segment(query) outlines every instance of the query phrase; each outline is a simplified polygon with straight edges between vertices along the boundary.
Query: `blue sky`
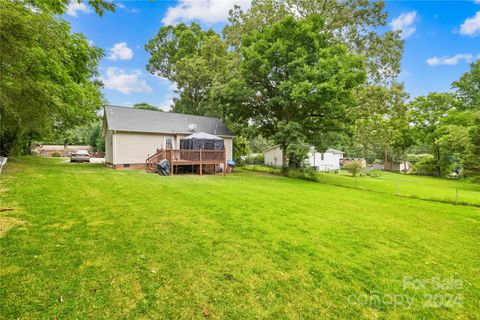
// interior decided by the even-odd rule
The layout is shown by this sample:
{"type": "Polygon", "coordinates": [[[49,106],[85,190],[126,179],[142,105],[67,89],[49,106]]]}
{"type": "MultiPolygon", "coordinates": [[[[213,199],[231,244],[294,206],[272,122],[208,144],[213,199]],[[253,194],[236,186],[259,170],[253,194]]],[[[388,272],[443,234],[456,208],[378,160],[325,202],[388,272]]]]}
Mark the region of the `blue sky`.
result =
{"type": "MultiPolygon", "coordinates": [[[[249,0],[194,0],[158,1],[115,1],[117,8],[116,13],[107,13],[102,17],[98,17],[86,4],[72,4],[64,17],[72,24],[73,31],[83,33],[95,45],[105,50],[105,55],[100,64],[101,78],[105,84],[104,93],[107,100],[112,104],[130,106],[138,102],[147,102],[167,110],[174,95],[174,84],[150,74],[145,69],[149,56],[144,49],[144,44],[156,34],[160,28],[166,24],[196,21],[206,28],[212,27],[219,32],[225,24],[229,9],[236,3],[245,8],[249,8],[249,0]]],[[[406,42],[400,78],[405,84],[407,92],[413,97],[433,91],[449,91],[451,82],[468,70],[468,63],[480,58],[480,0],[467,1],[387,1],[387,9],[389,16],[387,29],[393,28],[401,30],[406,42]]]]}

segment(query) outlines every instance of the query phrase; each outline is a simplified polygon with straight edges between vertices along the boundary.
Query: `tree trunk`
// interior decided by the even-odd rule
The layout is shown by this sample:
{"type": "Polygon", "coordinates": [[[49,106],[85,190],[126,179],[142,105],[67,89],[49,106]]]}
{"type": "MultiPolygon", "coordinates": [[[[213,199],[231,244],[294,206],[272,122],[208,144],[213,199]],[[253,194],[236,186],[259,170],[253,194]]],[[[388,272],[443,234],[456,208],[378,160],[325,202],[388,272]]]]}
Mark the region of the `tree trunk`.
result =
{"type": "Polygon", "coordinates": [[[297,159],[295,151],[294,153],[293,151],[290,155],[289,164],[288,168],[295,168],[299,167],[297,165],[297,159]]]}
{"type": "Polygon", "coordinates": [[[440,155],[440,151],[434,144],[434,151],[436,162],[436,176],[439,177],[441,176],[441,162],[440,155]]]}
{"type": "Polygon", "coordinates": [[[388,151],[386,147],[384,150],[384,171],[388,171],[388,151]]]}

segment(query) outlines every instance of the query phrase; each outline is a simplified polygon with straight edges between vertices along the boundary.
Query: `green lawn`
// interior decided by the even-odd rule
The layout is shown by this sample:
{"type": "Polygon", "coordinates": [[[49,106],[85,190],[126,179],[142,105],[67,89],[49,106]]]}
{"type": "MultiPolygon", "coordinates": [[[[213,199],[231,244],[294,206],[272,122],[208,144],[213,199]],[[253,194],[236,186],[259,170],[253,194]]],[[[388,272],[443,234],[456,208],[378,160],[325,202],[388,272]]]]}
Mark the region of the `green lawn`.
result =
{"type": "MultiPolygon", "coordinates": [[[[466,181],[432,177],[409,175],[378,171],[372,176],[358,176],[355,178],[346,173],[318,173],[319,182],[328,184],[384,193],[395,195],[399,193],[402,196],[453,203],[457,202],[457,190],[458,192],[458,202],[461,204],[468,204],[480,206],[480,184],[471,183],[466,181]]],[[[279,169],[262,166],[255,166],[249,165],[246,169],[265,172],[276,173],[280,173],[279,169]]]]}
{"type": "Polygon", "coordinates": [[[226,176],[184,176],[164,177],[139,171],[114,171],[98,165],[64,163],[57,159],[29,158],[10,159],[0,178],[0,210],[13,208],[0,213],[3,236],[0,240],[0,317],[7,319],[103,319],[107,318],[174,319],[210,318],[215,319],[330,319],[334,318],[401,319],[474,319],[480,317],[480,208],[424,201],[247,171],[226,176]]]}

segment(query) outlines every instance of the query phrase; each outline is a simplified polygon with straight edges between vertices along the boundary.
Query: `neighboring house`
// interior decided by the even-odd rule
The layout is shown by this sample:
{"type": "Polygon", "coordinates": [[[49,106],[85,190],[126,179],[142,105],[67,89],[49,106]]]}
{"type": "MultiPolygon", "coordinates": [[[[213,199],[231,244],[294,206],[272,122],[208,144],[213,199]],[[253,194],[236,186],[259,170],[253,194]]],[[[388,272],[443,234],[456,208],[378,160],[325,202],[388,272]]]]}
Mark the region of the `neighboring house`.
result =
{"type": "Polygon", "coordinates": [[[38,145],[34,148],[33,148],[32,152],[38,152],[39,155],[44,156],[50,156],[54,153],[60,153],[62,157],[63,156],[69,156],[73,151],[80,150],[86,150],[91,153],[93,151],[93,147],[86,145],[66,145],[68,146],[60,145],[38,145]]]}
{"type": "MultiPolygon", "coordinates": [[[[333,149],[328,149],[323,153],[317,152],[314,147],[312,147],[305,161],[306,165],[313,167],[317,170],[321,171],[338,170],[340,169],[340,160],[343,156],[343,152],[333,149]]],[[[264,163],[271,166],[280,167],[284,164],[282,158],[283,153],[279,145],[277,145],[268,149],[264,151],[264,163]]]]}
{"type": "Polygon", "coordinates": [[[145,162],[148,156],[155,154],[158,149],[179,149],[181,138],[188,136],[195,132],[204,132],[215,135],[224,139],[227,160],[232,160],[232,153],[233,147],[232,143],[233,135],[219,119],[215,118],[183,114],[137,109],[107,105],[104,109],[104,116],[103,133],[105,137],[105,159],[106,163],[116,169],[130,168],[135,169],[145,169],[145,162]]]}
{"type": "Polygon", "coordinates": [[[395,161],[389,160],[387,163],[387,167],[385,170],[384,162],[380,161],[376,161],[372,164],[371,168],[377,170],[393,171],[404,172],[408,171],[411,169],[411,165],[409,161],[405,162],[395,161]]]}

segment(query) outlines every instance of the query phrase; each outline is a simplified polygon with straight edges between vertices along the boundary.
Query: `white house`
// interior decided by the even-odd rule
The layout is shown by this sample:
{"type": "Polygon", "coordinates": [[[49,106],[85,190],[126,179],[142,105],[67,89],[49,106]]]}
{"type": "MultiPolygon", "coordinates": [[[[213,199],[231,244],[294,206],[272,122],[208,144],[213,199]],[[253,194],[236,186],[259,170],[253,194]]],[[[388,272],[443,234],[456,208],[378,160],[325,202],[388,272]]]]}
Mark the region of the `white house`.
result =
{"type": "MultiPolygon", "coordinates": [[[[305,162],[306,166],[311,166],[320,171],[339,170],[340,168],[340,160],[343,156],[343,152],[333,149],[328,149],[323,153],[317,152],[313,146],[310,151],[305,162]]],[[[283,164],[282,156],[283,152],[279,145],[277,145],[264,151],[264,163],[270,166],[281,167],[283,164]]]]}
{"type": "Polygon", "coordinates": [[[232,153],[233,147],[232,143],[233,135],[219,119],[215,118],[192,115],[137,109],[107,105],[104,109],[104,116],[103,133],[105,137],[105,160],[107,164],[116,169],[144,169],[147,156],[155,154],[157,148],[180,149],[180,139],[190,135],[195,132],[205,132],[223,138],[226,152],[226,160],[232,160],[232,153]]]}

